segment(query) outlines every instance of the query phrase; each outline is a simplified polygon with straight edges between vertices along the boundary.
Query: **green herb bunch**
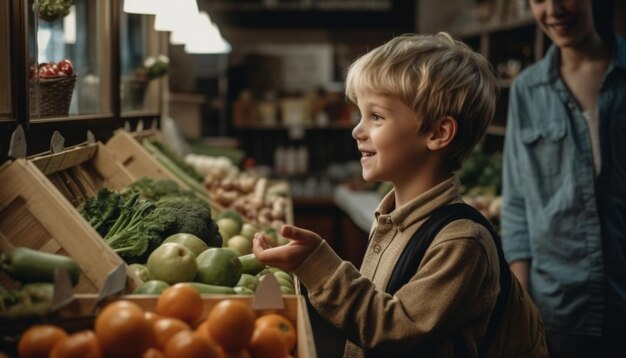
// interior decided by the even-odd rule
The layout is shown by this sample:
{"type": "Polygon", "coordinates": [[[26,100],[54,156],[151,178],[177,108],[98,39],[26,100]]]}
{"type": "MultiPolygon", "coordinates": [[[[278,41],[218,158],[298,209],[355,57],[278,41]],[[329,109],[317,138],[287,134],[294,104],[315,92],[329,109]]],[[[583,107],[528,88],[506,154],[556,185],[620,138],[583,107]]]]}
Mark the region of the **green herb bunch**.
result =
{"type": "Polygon", "coordinates": [[[35,0],[33,7],[33,11],[38,14],[40,18],[46,21],[53,21],[64,17],[68,15],[70,11],[70,7],[74,4],[74,0],[35,0]]]}

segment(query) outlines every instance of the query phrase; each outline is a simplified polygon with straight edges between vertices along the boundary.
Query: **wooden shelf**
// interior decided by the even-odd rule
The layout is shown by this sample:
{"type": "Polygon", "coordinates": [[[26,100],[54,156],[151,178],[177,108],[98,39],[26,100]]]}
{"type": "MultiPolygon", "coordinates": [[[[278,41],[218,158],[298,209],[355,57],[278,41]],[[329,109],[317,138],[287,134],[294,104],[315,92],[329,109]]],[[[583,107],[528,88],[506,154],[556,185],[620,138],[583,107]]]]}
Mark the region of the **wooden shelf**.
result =
{"type": "Polygon", "coordinates": [[[232,26],[242,28],[280,28],[289,30],[307,28],[336,29],[370,29],[374,28],[383,29],[393,29],[399,31],[410,31],[414,28],[415,18],[414,20],[415,6],[414,1],[398,0],[392,0],[385,2],[367,2],[366,7],[361,6],[352,6],[328,7],[318,3],[300,2],[303,4],[294,4],[280,3],[269,5],[262,3],[240,4],[234,1],[209,2],[205,5],[200,5],[200,10],[206,10],[210,13],[212,18],[219,27],[226,26],[232,26]]]}
{"type": "Polygon", "coordinates": [[[314,124],[309,123],[305,123],[297,125],[274,124],[270,125],[261,123],[250,123],[248,124],[235,124],[234,127],[237,130],[287,130],[295,128],[300,128],[308,130],[313,130],[317,129],[324,130],[343,130],[350,129],[354,128],[355,124],[349,123],[331,123],[327,125],[323,126],[319,126],[314,124]]]}
{"type": "Polygon", "coordinates": [[[483,35],[489,34],[491,33],[504,31],[527,26],[534,25],[535,21],[531,14],[528,14],[521,17],[513,19],[503,22],[492,22],[482,25],[475,26],[465,29],[461,29],[457,31],[452,31],[453,35],[460,38],[464,38],[483,35]]]}

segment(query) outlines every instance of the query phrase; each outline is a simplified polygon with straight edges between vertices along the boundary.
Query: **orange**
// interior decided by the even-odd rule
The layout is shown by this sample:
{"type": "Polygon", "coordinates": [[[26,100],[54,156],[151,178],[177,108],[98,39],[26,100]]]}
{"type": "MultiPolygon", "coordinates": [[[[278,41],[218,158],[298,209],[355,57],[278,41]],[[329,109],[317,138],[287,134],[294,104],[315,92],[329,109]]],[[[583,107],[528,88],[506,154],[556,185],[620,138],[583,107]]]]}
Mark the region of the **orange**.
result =
{"type": "Polygon", "coordinates": [[[257,319],[255,323],[255,327],[263,327],[267,326],[275,328],[279,330],[283,335],[287,343],[289,353],[294,349],[296,345],[297,335],[296,330],[294,326],[289,319],[279,314],[275,313],[271,313],[262,316],[257,319]]]}
{"type": "Polygon", "coordinates": [[[256,328],[250,341],[247,348],[253,358],[285,358],[289,353],[287,343],[283,333],[276,328],[267,325],[265,326],[256,328]]]}
{"type": "Polygon", "coordinates": [[[148,349],[152,341],[153,334],[151,324],[146,320],[144,311],[140,306],[133,302],[121,300],[107,305],[97,316],[95,322],[95,332],[100,342],[104,352],[107,356],[116,358],[129,357],[139,357],[142,353],[148,349]]]}
{"type": "Polygon", "coordinates": [[[247,349],[244,348],[234,352],[230,351],[226,351],[220,346],[218,346],[222,358],[251,358],[251,356],[247,349]]]}
{"type": "Polygon", "coordinates": [[[41,324],[43,325],[35,325],[26,330],[19,339],[18,346],[18,352],[20,357],[30,358],[39,357],[48,357],[52,349],[56,343],[69,337],[63,329],[53,325],[41,324]]]}
{"type": "Polygon", "coordinates": [[[221,356],[216,345],[211,344],[206,339],[190,330],[184,330],[175,334],[166,344],[164,352],[166,357],[171,358],[194,358],[198,357],[211,358],[221,358],[221,356]]]}
{"type": "Polygon", "coordinates": [[[163,350],[168,340],[174,335],[179,332],[183,330],[191,330],[188,324],[181,320],[176,318],[165,317],[160,319],[159,319],[153,323],[152,327],[155,339],[154,344],[156,348],[163,350]]]}
{"type": "Polygon", "coordinates": [[[141,355],[141,358],[165,358],[165,356],[163,352],[155,348],[152,347],[147,350],[141,355]]]}
{"type": "Polygon", "coordinates": [[[200,322],[200,324],[195,328],[195,332],[207,340],[211,343],[216,344],[209,334],[207,327],[208,321],[204,320],[200,322]]]}
{"type": "Polygon", "coordinates": [[[71,334],[65,339],[58,342],[54,347],[50,355],[51,358],[102,358],[103,354],[96,334],[90,330],[86,330],[71,334]]]}
{"type": "Polygon", "coordinates": [[[184,283],[179,283],[165,289],[159,296],[157,300],[156,313],[163,316],[172,317],[180,319],[192,326],[199,320],[203,312],[203,302],[200,294],[196,289],[189,285],[184,283]]]}
{"type": "Polygon", "coordinates": [[[152,324],[162,317],[154,312],[150,311],[145,311],[144,313],[144,317],[148,322],[152,324]]]}
{"type": "Polygon", "coordinates": [[[254,324],[256,317],[254,312],[251,308],[248,303],[242,301],[230,299],[225,299],[214,306],[207,316],[206,325],[210,337],[218,344],[228,351],[237,351],[246,346],[250,339],[254,330],[254,324]]]}
{"type": "MultiPolygon", "coordinates": [[[[162,318],[161,316],[151,311],[145,311],[144,313],[144,317],[149,323],[151,328],[152,326],[153,328],[153,324],[158,320],[162,318]]],[[[156,345],[156,338],[153,330],[151,339],[151,343],[150,346],[155,347],[156,345]]]]}

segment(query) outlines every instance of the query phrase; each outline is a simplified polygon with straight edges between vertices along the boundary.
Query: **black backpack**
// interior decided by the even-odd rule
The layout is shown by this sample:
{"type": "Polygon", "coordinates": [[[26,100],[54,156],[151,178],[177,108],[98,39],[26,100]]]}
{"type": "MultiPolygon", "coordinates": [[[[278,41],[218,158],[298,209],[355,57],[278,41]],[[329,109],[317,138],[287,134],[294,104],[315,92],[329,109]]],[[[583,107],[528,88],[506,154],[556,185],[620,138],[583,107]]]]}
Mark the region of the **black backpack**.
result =
{"type": "MultiPolygon", "coordinates": [[[[493,238],[498,252],[500,271],[500,291],[489,321],[483,340],[479,348],[478,356],[483,357],[489,349],[501,322],[509,297],[512,276],[502,250],[500,238],[486,218],[474,208],[464,203],[455,203],[438,208],[414,234],[403,251],[393,270],[391,277],[386,288],[386,292],[393,295],[414,276],[426,251],[440,230],[451,222],[461,219],[468,219],[472,220],[488,229],[493,238]]],[[[469,355],[459,336],[453,337],[455,356],[462,357],[469,355]]],[[[381,356],[369,351],[367,357],[381,356]]],[[[389,358],[389,353],[384,355],[389,358]]]]}

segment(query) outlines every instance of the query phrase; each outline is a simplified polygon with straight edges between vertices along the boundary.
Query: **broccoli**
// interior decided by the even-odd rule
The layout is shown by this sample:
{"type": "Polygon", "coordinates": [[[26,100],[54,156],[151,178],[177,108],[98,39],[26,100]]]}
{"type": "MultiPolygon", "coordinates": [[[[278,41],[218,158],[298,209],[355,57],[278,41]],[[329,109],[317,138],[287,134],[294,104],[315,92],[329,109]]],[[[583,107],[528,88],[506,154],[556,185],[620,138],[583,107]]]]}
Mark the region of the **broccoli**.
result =
{"type": "Polygon", "coordinates": [[[143,178],[132,184],[120,194],[103,188],[93,197],[87,199],[79,209],[82,215],[98,232],[112,249],[121,256],[127,263],[144,262],[149,254],[169,236],[178,233],[187,233],[196,235],[212,247],[222,247],[222,239],[217,226],[212,219],[210,209],[206,203],[189,191],[184,191],[173,181],[143,178]]]}
{"type": "Polygon", "coordinates": [[[119,209],[120,199],[120,195],[117,193],[106,189],[102,189],[97,192],[96,196],[87,199],[78,209],[81,214],[100,235],[104,237],[116,221],[120,213],[119,209]]]}
{"type": "Polygon", "coordinates": [[[222,238],[219,232],[219,229],[211,217],[211,213],[210,209],[206,203],[197,198],[187,197],[165,197],[156,202],[155,215],[175,218],[175,224],[170,229],[167,236],[179,233],[188,233],[199,237],[210,247],[222,247],[222,238]]]}

